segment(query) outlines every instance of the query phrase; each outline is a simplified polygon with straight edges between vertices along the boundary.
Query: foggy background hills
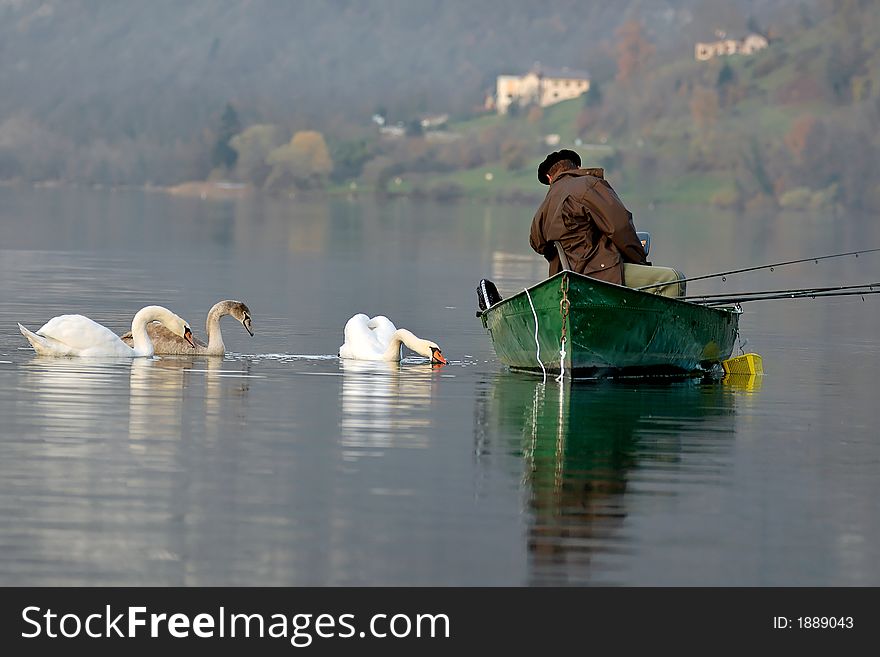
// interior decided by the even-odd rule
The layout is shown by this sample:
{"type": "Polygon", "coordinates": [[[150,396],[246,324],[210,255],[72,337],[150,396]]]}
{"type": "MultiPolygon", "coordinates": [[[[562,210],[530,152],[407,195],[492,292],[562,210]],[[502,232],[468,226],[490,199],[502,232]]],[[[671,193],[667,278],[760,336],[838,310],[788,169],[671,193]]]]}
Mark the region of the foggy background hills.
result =
{"type": "Polygon", "coordinates": [[[534,163],[559,144],[593,149],[584,156],[606,169],[619,189],[648,203],[708,204],[745,210],[810,209],[831,215],[843,208],[880,208],[880,4],[875,0],[629,0],[618,1],[444,0],[248,0],[117,2],[102,0],[0,0],[0,183],[162,186],[204,197],[216,181],[232,182],[234,188],[280,194],[372,192],[450,199],[460,196],[528,200],[541,193],[534,180],[534,163]],[[500,74],[523,75],[537,64],[550,69],[568,68],[588,73],[590,92],[552,105],[528,104],[501,116],[488,107],[500,74]],[[754,33],[767,38],[759,52],[696,59],[695,42],[716,40],[722,31],[733,40],[754,33]],[[441,126],[422,130],[429,116],[441,126]]]}
{"type": "Polygon", "coordinates": [[[729,0],[708,3],[698,0],[626,0],[618,2],[495,0],[385,0],[378,2],[339,0],[219,0],[212,2],[116,2],[89,0],[0,0],[0,120],[19,113],[80,144],[92,141],[143,138],[165,144],[188,139],[220,114],[225,103],[232,102],[244,123],[274,122],[325,129],[333,122],[367,117],[379,107],[404,118],[419,112],[466,112],[481,104],[498,74],[526,72],[534,63],[587,70],[598,80],[614,76],[613,32],[626,18],[638,18],[661,54],[666,51],[692,52],[694,39],[710,39],[717,26],[744,33],[748,16],[758,17],[764,24],[793,19],[803,1],[729,0]]]}

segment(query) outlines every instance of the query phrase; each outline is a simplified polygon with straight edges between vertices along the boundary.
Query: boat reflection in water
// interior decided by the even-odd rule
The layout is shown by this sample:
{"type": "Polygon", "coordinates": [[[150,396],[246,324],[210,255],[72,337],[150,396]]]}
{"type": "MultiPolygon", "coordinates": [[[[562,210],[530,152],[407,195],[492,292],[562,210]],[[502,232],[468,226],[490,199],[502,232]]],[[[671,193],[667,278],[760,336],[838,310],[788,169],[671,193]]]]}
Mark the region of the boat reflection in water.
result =
{"type": "Polygon", "coordinates": [[[343,376],[341,389],[342,413],[340,428],[345,457],[350,460],[369,455],[380,455],[387,448],[424,448],[428,445],[427,429],[431,427],[430,403],[437,376],[430,363],[404,364],[393,362],[340,359],[343,376]]]}
{"type": "Polygon", "coordinates": [[[528,584],[615,583],[615,567],[607,562],[631,557],[637,549],[651,549],[634,545],[626,528],[635,506],[639,514],[651,508],[652,499],[675,497],[683,481],[713,486],[724,478],[734,437],[736,399],[744,393],[714,380],[689,379],[665,382],[623,381],[546,383],[523,374],[502,373],[497,376],[482,410],[478,405],[477,450],[491,453],[500,450],[520,455],[524,464],[523,487],[527,495],[527,546],[530,563],[528,584]]]}

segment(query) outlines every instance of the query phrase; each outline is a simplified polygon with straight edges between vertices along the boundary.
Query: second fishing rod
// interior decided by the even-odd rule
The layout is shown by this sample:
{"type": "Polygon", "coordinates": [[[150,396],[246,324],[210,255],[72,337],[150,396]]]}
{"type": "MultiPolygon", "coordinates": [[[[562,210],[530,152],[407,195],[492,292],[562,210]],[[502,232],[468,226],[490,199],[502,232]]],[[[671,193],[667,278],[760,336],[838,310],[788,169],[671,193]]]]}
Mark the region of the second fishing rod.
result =
{"type": "MultiPolygon", "coordinates": [[[[824,255],[742,268],[730,270],[692,277],[683,278],[678,280],[677,283],[683,283],[716,278],[721,278],[725,281],[727,276],[743,273],[768,269],[772,271],[776,268],[796,264],[811,262],[819,263],[819,261],[850,256],[853,256],[857,258],[861,255],[880,252],[880,248],[873,248],[841,253],[824,255]]],[[[642,291],[664,286],[668,284],[668,280],[667,282],[653,284],[634,288],[642,291]]]]}

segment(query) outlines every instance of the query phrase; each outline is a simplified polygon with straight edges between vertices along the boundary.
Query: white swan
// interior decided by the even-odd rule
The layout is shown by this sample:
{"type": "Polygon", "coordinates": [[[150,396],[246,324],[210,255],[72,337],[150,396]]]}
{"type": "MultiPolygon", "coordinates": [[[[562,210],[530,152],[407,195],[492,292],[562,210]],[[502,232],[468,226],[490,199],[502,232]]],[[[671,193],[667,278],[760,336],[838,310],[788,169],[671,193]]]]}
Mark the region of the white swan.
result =
{"type": "Polygon", "coordinates": [[[159,321],[192,344],[192,332],[187,322],[166,308],[159,306],[147,306],[138,311],[132,320],[133,348],[127,345],[111,330],[82,315],[63,315],[52,318],[35,333],[18,323],[20,331],[28,340],[38,354],[52,356],[109,357],[133,357],[152,356],[155,351],[145,325],[152,321],[159,321]]]}
{"type": "Polygon", "coordinates": [[[437,343],[419,338],[406,329],[398,329],[387,317],[381,316],[370,318],[364,314],[357,314],[347,321],[344,330],[344,343],[339,350],[340,358],[375,361],[387,361],[396,362],[401,360],[401,345],[404,345],[418,354],[430,359],[432,363],[447,363],[437,343]]]}
{"type": "MultiPolygon", "coordinates": [[[[250,311],[247,305],[242,302],[233,300],[225,300],[217,303],[211,308],[207,316],[206,331],[208,338],[207,344],[194,337],[194,348],[185,340],[159,323],[151,323],[147,325],[147,331],[153,343],[156,354],[177,355],[196,355],[223,356],[225,352],[225,346],[220,327],[220,319],[224,316],[229,315],[240,321],[249,334],[253,337],[250,311]]],[[[132,345],[132,333],[128,332],[120,337],[128,345],[132,345]]]]}

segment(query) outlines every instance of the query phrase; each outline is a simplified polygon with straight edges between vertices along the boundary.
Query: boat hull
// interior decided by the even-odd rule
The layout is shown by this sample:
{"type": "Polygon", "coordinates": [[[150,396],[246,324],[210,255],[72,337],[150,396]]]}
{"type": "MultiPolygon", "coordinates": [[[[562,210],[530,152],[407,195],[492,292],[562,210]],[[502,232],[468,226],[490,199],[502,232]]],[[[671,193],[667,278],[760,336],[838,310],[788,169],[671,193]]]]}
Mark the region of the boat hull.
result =
{"type": "Polygon", "coordinates": [[[574,375],[678,374],[709,370],[730,356],[735,344],[741,310],[736,307],[713,308],[611,284],[568,271],[564,271],[498,303],[481,313],[481,321],[490,334],[499,361],[514,369],[537,370],[559,371],[562,367],[574,375]],[[563,333],[566,337],[564,358],[560,353],[563,333]],[[537,317],[537,340],[540,347],[540,363],[537,354],[535,317],[537,317]],[[564,297],[569,301],[566,314],[564,297]]]}

